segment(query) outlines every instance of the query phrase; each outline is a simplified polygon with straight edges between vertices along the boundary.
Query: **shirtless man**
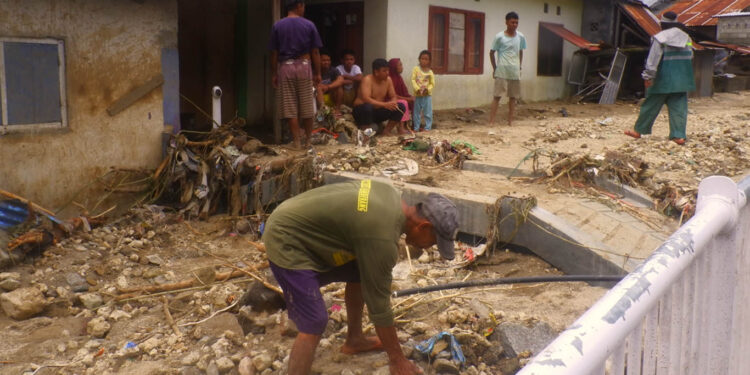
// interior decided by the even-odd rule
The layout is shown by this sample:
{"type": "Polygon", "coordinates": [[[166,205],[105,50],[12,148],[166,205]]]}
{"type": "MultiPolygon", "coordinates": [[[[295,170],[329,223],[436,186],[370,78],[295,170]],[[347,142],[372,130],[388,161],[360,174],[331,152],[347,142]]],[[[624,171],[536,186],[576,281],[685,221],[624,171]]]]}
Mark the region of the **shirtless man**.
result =
{"type": "Polygon", "coordinates": [[[372,126],[388,119],[388,123],[382,133],[384,135],[390,135],[394,127],[398,127],[400,135],[408,132],[400,121],[406,109],[404,105],[397,102],[397,96],[391,79],[389,76],[389,67],[388,62],[384,59],[380,58],[373,61],[372,67],[373,73],[364,77],[361,83],[358,95],[354,102],[353,115],[358,126],[363,127],[372,127],[377,131],[377,126],[372,126]]]}

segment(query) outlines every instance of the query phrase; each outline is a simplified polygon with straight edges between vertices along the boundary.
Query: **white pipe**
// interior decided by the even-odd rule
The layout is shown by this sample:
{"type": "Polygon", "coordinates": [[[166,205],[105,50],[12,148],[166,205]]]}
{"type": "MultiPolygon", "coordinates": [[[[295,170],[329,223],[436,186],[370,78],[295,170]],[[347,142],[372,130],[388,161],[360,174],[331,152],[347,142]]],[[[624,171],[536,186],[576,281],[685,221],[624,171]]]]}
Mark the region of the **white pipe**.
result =
{"type": "Polygon", "coordinates": [[[213,128],[215,129],[219,127],[222,123],[221,116],[221,101],[222,91],[219,86],[214,86],[212,89],[212,112],[213,128]]]}
{"type": "Polygon", "coordinates": [[[739,208],[745,204],[745,195],[737,189],[737,185],[727,177],[714,176],[704,179],[699,186],[699,195],[696,214],[651,255],[646,261],[619,283],[521,370],[518,375],[547,374],[565,374],[572,375],[589,374],[601,367],[605,360],[621,346],[627,336],[641,324],[642,320],[657,304],[712,239],[716,235],[731,227],[737,220],[739,208]]]}

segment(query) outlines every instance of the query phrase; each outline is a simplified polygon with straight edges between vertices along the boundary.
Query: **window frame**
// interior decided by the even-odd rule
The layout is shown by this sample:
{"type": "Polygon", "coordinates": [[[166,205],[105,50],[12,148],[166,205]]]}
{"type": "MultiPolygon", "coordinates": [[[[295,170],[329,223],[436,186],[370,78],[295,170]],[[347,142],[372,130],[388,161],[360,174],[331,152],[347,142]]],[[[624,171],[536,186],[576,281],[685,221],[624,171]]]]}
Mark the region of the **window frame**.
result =
{"type": "Polygon", "coordinates": [[[443,29],[444,37],[443,51],[442,55],[444,66],[432,66],[432,70],[436,74],[453,75],[480,75],[484,74],[484,61],[485,21],[485,13],[460,9],[436,6],[430,5],[428,13],[428,50],[435,56],[432,48],[435,36],[433,34],[433,16],[436,14],[443,14],[445,18],[445,24],[443,29]],[[464,15],[465,22],[464,31],[464,66],[462,71],[452,72],[448,70],[449,63],[450,25],[450,13],[460,13],[464,15]],[[476,30],[473,26],[472,20],[480,19],[480,33],[481,37],[479,41],[479,68],[469,66],[471,59],[471,49],[475,45],[476,41],[474,37],[476,30]]]}
{"type": "Polygon", "coordinates": [[[0,135],[11,133],[20,133],[40,130],[43,129],[64,129],[68,128],[67,111],[66,82],[65,75],[65,54],[64,41],[60,39],[46,38],[30,38],[8,37],[0,37],[0,109],[3,113],[0,117],[0,135]],[[27,124],[8,124],[8,99],[5,56],[5,43],[49,44],[52,45],[57,45],[58,61],[58,75],[59,79],[58,86],[60,94],[60,121],[56,122],[27,124]]]}

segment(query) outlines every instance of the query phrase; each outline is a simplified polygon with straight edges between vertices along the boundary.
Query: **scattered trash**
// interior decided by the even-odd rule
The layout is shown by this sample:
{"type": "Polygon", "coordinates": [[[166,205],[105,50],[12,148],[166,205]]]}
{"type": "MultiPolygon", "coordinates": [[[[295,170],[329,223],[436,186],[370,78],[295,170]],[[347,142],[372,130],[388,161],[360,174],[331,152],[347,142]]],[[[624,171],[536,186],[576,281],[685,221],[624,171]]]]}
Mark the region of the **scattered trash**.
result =
{"type": "Polygon", "coordinates": [[[457,361],[462,364],[466,361],[460,345],[453,334],[444,331],[421,343],[415,347],[421,353],[431,358],[437,355],[442,349],[437,352],[435,352],[436,345],[439,341],[444,339],[448,342],[448,346],[446,347],[450,352],[453,360],[457,361]]]}

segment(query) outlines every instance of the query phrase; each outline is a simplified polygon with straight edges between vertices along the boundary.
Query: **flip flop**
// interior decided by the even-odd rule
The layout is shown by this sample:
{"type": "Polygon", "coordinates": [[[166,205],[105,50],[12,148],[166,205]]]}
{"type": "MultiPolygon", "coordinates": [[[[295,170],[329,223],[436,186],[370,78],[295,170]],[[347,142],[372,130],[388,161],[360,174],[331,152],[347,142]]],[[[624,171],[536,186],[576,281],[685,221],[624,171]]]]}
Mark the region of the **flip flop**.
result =
{"type": "Polygon", "coordinates": [[[671,138],[672,141],[679,145],[684,145],[686,141],[684,138],[671,138]]]}
{"type": "Polygon", "coordinates": [[[344,345],[342,346],[340,351],[344,354],[351,355],[375,351],[381,351],[383,350],[383,346],[382,342],[378,339],[375,339],[378,341],[375,343],[370,347],[366,349],[362,350],[355,350],[344,345]]]}
{"type": "Polygon", "coordinates": [[[635,131],[631,130],[626,130],[625,129],[624,134],[637,139],[640,138],[641,138],[641,134],[635,131]]]}

